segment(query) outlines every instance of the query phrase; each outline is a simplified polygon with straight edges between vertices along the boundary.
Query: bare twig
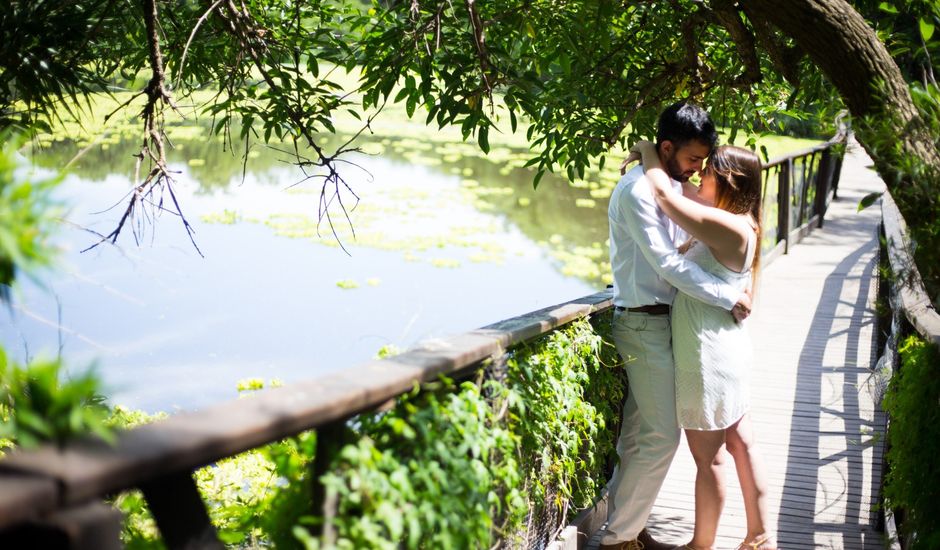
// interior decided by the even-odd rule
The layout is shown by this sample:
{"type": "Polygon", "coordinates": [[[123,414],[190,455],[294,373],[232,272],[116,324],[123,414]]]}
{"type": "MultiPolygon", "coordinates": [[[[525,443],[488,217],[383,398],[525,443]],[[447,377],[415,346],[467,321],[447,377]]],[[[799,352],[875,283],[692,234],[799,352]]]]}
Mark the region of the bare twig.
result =
{"type": "Polygon", "coordinates": [[[165,144],[166,135],[163,129],[163,110],[165,106],[175,107],[165,86],[166,79],[160,46],[158,9],[155,0],[143,0],[144,14],[148,38],[149,59],[152,76],[143,92],[148,98],[141,115],[144,123],[144,136],[141,150],[138,154],[135,169],[135,182],[139,181],[139,170],[144,160],[148,159],[151,167],[146,177],[131,192],[127,206],[115,229],[100,240],[82,251],[87,251],[107,241],[114,243],[129,220],[133,223],[138,207],[145,218],[137,218],[137,229],[132,233],[138,245],[145,224],[153,224],[154,220],[143,206],[148,204],[163,212],[162,198],[155,203],[149,199],[154,196],[155,191],[165,189],[169,192],[175,208],[174,214],[179,216],[196,251],[203,256],[194,239],[194,231],[182,211],[172,186],[174,181],[167,167],[165,144]]]}
{"type": "MultiPolygon", "coordinates": [[[[302,109],[292,107],[287,109],[287,115],[290,121],[299,132],[303,141],[316,154],[314,159],[305,158],[297,148],[297,140],[295,139],[294,163],[304,171],[305,176],[302,181],[317,178],[322,178],[319,222],[326,220],[342,249],[348,253],[339,238],[330,213],[330,206],[335,202],[339,204],[354,235],[355,231],[352,226],[348,211],[339,194],[344,190],[353,194],[358,205],[359,198],[352,190],[338,171],[337,162],[339,156],[357,150],[347,146],[353,141],[349,141],[328,156],[315,137],[315,133],[302,109]],[[311,175],[307,173],[306,168],[324,169],[326,174],[311,175]]],[[[244,6],[239,10],[232,0],[224,0],[223,9],[216,12],[221,17],[230,33],[240,42],[243,50],[270,89],[277,90],[279,86],[265,62],[270,48],[265,39],[268,33],[265,29],[255,27],[244,6]]],[[[373,117],[370,118],[356,136],[369,127],[373,117]]],[[[300,103],[304,98],[298,97],[293,99],[300,103]]],[[[295,63],[299,63],[299,59],[295,59],[295,63]]]]}

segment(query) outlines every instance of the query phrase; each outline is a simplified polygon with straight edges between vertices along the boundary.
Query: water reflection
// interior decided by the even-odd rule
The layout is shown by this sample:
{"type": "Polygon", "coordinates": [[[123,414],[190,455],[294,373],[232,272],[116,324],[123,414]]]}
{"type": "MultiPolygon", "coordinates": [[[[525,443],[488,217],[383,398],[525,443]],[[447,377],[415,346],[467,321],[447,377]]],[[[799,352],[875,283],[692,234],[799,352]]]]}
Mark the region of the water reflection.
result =
{"type": "MultiPolygon", "coordinates": [[[[124,207],[93,215],[119,199],[130,186],[137,140],[110,138],[89,149],[73,165],[60,193],[74,205],[61,233],[63,266],[43,276],[45,290],[31,284],[20,288],[13,310],[1,313],[0,340],[16,356],[61,352],[74,368],[97,362],[116,402],[152,411],[194,408],[234,396],[236,381],[246,377],[279,378],[290,382],[359,363],[387,343],[404,348],[420,339],[462,331],[602,289],[606,256],[606,202],[604,188],[576,189],[559,179],[545,178],[537,192],[531,188],[532,173],[521,168],[527,151],[504,148],[482,159],[472,144],[372,137],[363,147],[374,154],[355,159],[367,172],[351,169],[348,179],[362,199],[351,215],[356,234],[338,217],[337,231],[350,256],[337,249],[330,230],[321,224],[318,237],[316,216],[319,189],[305,184],[290,188],[300,177],[278,150],[254,147],[244,174],[241,158],[195,129],[185,139],[177,137],[170,161],[179,174],[176,190],[206,258],[199,258],[176,219],[165,212],[155,226],[141,226],[141,248],[125,233],[117,246],[104,245],[82,255],[77,252],[95,240],[88,230],[109,233],[124,207]]],[[[82,146],[63,141],[36,155],[38,164],[63,166],[82,146]]]]}

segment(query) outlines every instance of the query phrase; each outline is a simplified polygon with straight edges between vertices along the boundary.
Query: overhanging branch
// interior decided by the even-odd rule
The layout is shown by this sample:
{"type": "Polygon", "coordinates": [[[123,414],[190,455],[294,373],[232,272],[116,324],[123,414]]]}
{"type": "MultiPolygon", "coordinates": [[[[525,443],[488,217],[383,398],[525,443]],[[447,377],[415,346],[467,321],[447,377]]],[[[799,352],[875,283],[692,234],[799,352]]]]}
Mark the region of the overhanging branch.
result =
{"type": "Polygon", "coordinates": [[[750,11],[747,2],[743,2],[741,8],[754,29],[754,33],[760,46],[767,52],[774,66],[795,89],[800,87],[799,64],[805,53],[796,45],[788,47],[780,40],[777,33],[766,20],[758,16],[754,16],[750,11]]]}
{"type": "Polygon", "coordinates": [[[719,24],[727,30],[741,59],[745,71],[735,79],[731,84],[736,87],[748,87],[761,81],[762,77],[755,38],[742,19],[735,2],[731,0],[715,0],[711,6],[711,12],[719,24]]]}

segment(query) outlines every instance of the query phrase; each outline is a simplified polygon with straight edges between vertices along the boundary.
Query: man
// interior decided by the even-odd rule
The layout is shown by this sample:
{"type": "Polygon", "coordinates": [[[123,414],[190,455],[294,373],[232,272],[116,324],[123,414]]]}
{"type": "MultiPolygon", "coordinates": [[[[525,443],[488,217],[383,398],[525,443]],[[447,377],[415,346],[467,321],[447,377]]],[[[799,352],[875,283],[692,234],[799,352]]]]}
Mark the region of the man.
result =
{"type": "MultiPolygon", "coordinates": [[[[601,550],[656,550],[673,548],[653,540],[644,527],[680,440],[675,407],[675,380],[669,311],[677,289],[705,302],[729,309],[739,321],[750,313],[750,298],[683,258],[675,247],[685,240],[685,233],[658,209],[640,165],[623,175],[611,196],[609,210],[611,263],[614,280],[614,304],[613,339],[626,364],[629,387],[617,449],[620,459],[608,487],[608,526],[600,545],[601,550]]],[[[696,189],[688,180],[703,168],[703,163],[717,143],[717,133],[708,113],[693,103],[676,103],[660,114],[657,133],[657,149],[664,167],[674,180],[674,185],[690,194],[696,189]]]]}

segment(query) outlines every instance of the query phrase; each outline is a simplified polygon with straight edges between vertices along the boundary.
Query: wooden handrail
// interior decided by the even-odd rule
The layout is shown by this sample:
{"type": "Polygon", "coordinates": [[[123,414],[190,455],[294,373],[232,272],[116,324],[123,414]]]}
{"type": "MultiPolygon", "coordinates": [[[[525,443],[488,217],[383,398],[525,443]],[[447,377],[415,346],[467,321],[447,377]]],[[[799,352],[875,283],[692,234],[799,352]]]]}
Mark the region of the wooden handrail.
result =
{"type": "Polygon", "coordinates": [[[762,164],[762,169],[770,168],[781,164],[789,160],[804,156],[808,156],[828,149],[835,144],[839,144],[844,142],[844,136],[839,135],[826,142],[790,153],[782,156],[771,159],[767,162],[762,164]]]}
{"type": "MultiPolygon", "coordinates": [[[[395,357],[370,362],[314,380],[266,390],[248,398],[229,401],[200,411],[177,414],[165,420],[121,432],[114,447],[95,440],[80,440],[60,449],[49,445],[33,451],[15,451],[0,461],[0,472],[34,476],[55,481],[59,491],[55,499],[45,499],[37,508],[47,512],[55,504],[68,506],[126,489],[178,471],[189,471],[250,449],[372,409],[412,389],[415,383],[432,381],[442,374],[451,375],[501,353],[510,346],[535,338],[580,317],[610,309],[612,302],[610,291],[605,291],[510,319],[460,335],[428,341],[395,357]]],[[[7,476],[0,477],[0,529],[22,518],[2,513],[11,494],[7,492],[7,476]]],[[[36,494],[47,492],[48,486],[36,487],[36,494]]]]}
{"type": "Polygon", "coordinates": [[[892,273],[899,279],[896,288],[901,308],[909,322],[922,337],[940,347],[940,314],[933,305],[924,287],[921,277],[911,254],[906,223],[890,193],[885,192],[882,197],[882,219],[886,240],[886,249],[892,273]]]}
{"type": "MultiPolygon", "coordinates": [[[[513,318],[462,334],[425,342],[393,358],[373,361],[316,379],[267,390],[243,399],[233,400],[198,411],[178,414],[164,420],[121,432],[113,446],[92,440],[78,440],[60,449],[49,445],[33,451],[17,450],[0,460],[0,531],[68,509],[73,509],[126,489],[142,487],[149,501],[154,487],[171,486],[182,492],[195,491],[191,476],[193,470],[256,447],[313,429],[334,427],[364,411],[373,410],[412,389],[416,383],[432,381],[442,374],[453,376],[478,368],[485,360],[502,355],[511,346],[536,338],[581,317],[612,308],[612,293],[605,291],[513,318]]],[[[824,212],[818,212],[812,220],[791,231],[787,223],[777,241],[784,249],[821,222],[824,212]]],[[[769,162],[765,169],[826,150],[844,138],[838,136],[828,142],[769,162]]],[[[830,176],[819,169],[813,183],[817,194],[832,192],[830,176]]],[[[213,532],[200,532],[196,523],[174,533],[186,537],[204,536],[214,540],[213,532]]],[[[789,205],[790,193],[778,193],[779,205],[789,205]]],[[[768,253],[767,264],[780,253],[780,245],[768,253]]],[[[791,182],[781,177],[777,184],[788,190],[791,182]]],[[[168,527],[154,511],[160,529],[168,527]]]]}

